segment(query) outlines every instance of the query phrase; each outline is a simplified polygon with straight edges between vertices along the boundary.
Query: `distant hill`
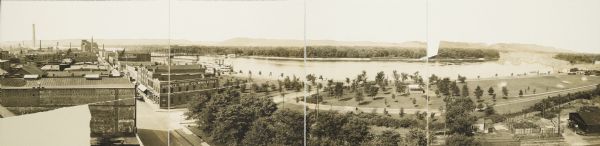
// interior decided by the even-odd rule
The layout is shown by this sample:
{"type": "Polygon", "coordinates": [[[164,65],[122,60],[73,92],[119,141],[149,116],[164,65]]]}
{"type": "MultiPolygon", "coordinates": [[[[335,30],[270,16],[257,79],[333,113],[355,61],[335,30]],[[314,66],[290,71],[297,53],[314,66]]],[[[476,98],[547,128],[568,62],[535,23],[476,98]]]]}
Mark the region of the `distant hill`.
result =
{"type": "MultiPolygon", "coordinates": [[[[150,45],[178,45],[187,46],[196,45],[219,46],[304,46],[304,40],[282,39],[243,38],[233,38],[224,41],[216,42],[191,41],[187,40],[175,40],[161,39],[94,39],[94,41],[99,43],[100,47],[103,43],[107,47],[139,46],[150,45]]],[[[536,52],[573,52],[571,51],[557,48],[531,44],[507,43],[487,44],[483,43],[461,42],[455,42],[443,41],[439,43],[441,48],[462,48],[485,49],[497,49],[500,51],[536,52]]],[[[391,42],[356,41],[316,40],[308,40],[307,44],[311,46],[388,46],[395,47],[418,48],[426,48],[426,42],[417,41],[399,42],[395,43],[391,42]]],[[[74,48],[81,44],[81,39],[65,39],[63,40],[42,40],[43,47],[55,46],[57,41],[61,47],[68,47],[70,42],[74,48]]],[[[19,45],[19,43],[24,43],[28,46],[32,45],[29,39],[28,41],[13,41],[1,42],[0,47],[6,48],[11,46],[15,47],[19,45]]]]}

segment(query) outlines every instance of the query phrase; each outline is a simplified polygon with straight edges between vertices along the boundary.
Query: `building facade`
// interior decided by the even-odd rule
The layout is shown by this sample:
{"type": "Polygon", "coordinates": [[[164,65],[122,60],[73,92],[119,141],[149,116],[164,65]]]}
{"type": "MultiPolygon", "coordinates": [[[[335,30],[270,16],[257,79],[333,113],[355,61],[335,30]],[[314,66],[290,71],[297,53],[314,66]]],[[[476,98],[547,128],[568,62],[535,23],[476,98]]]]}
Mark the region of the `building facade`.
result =
{"type": "Polygon", "coordinates": [[[177,65],[168,67],[164,65],[159,65],[155,66],[151,66],[139,67],[136,80],[138,84],[138,89],[148,98],[159,105],[161,108],[176,107],[183,106],[195,97],[198,97],[211,92],[218,87],[218,79],[214,77],[205,75],[205,68],[199,65],[177,65]]]}
{"type": "Polygon", "coordinates": [[[2,86],[0,95],[0,104],[6,107],[12,107],[16,108],[21,107],[65,107],[78,105],[89,104],[91,115],[90,127],[91,131],[90,136],[95,137],[115,136],[116,137],[129,137],[134,136],[136,131],[135,102],[134,98],[135,90],[134,86],[126,78],[107,78],[90,80],[85,78],[80,77],[78,78],[45,78],[28,80],[15,78],[6,78],[0,80],[2,86]]]}

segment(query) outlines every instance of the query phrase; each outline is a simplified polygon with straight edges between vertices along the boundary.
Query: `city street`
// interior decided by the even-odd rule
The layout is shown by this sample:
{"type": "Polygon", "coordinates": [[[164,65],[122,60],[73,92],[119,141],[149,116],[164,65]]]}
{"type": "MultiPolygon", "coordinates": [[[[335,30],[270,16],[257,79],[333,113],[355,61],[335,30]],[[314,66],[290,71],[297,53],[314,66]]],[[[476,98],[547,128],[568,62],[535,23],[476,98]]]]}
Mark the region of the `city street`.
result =
{"type": "Polygon", "coordinates": [[[185,109],[176,109],[170,110],[162,109],[158,109],[158,106],[152,104],[147,102],[141,101],[137,101],[137,120],[138,134],[140,139],[144,146],[163,146],[169,143],[173,146],[181,146],[204,145],[208,145],[202,142],[200,138],[194,135],[186,129],[180,124],[184,121],[183,116],[185,109]]]}

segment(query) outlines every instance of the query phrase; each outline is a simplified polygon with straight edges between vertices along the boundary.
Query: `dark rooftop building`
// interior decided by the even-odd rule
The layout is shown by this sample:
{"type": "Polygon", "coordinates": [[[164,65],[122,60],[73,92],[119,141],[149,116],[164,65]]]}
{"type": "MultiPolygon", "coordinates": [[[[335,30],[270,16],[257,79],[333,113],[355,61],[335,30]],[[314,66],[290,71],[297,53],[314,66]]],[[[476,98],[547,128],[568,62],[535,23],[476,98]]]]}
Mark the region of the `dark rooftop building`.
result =
{"type": "Polygon", "coordinates": [[[569,126],[574,128],[579,132],[577,133],[587,134],[596,133],[596,134],[600,133],[600,112],[577,112],[575,113],[569,113],[569,126]]]}
{"type": "Polygon", "coordinates": [[[11,74],[15,76],[21,77],[25,75],[38,75],[43,76],[47,75],[47,73],[34,65],[25,64],[27,65],[18,65],[11,68],[12,72],[11,74]]]}

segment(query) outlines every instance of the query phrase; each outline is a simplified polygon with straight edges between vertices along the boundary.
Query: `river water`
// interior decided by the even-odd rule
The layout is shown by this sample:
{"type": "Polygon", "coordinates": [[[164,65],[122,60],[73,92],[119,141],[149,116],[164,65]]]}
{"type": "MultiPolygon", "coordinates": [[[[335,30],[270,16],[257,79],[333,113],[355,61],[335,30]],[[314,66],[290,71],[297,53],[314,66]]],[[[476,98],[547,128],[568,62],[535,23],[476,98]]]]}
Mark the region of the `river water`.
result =
{"type": "MultiPolygon", "coordinates": [[[[414,62],[392,61],[307,61],[306,64],[301,60],[262,59],[248,58],[228,58],[224,59],[224,64],[232,65],[235,72],[243,71],[243,75],[247,75],[247,71],[252,71],[252,76],[260,78],[280,78],[281,72],[286,76],[295,76],[304,78],[307,73],[316,75],[317,77],[321,75],[326,79],[343,80],[347,77],[353,79],[365,69],[369,80],[373,80],[377,72],[382,71],[391,79],[393,70],[410,74],[418,71],[421,75],[428,76],[432,73],[439,76],[455,78],[459,75],[465,76],[469,79],[480,77],[485,78],[499,76],[515,76],[524,74],[535,75],[538,73],[554,73],[559,70],[558,66],[565,63],[543,55],[531,56],[537,54],[502,54],[502,57],[497,61],[477,62],[463,63],[457,64],[433,62],[414,62]]],[[[185,62],[193,57],[180,57],[175,57],[174,61],[185,62]]],[[[214,57],[203,56],[200,60],[206,62],[214,61],[214,57]]]]}

